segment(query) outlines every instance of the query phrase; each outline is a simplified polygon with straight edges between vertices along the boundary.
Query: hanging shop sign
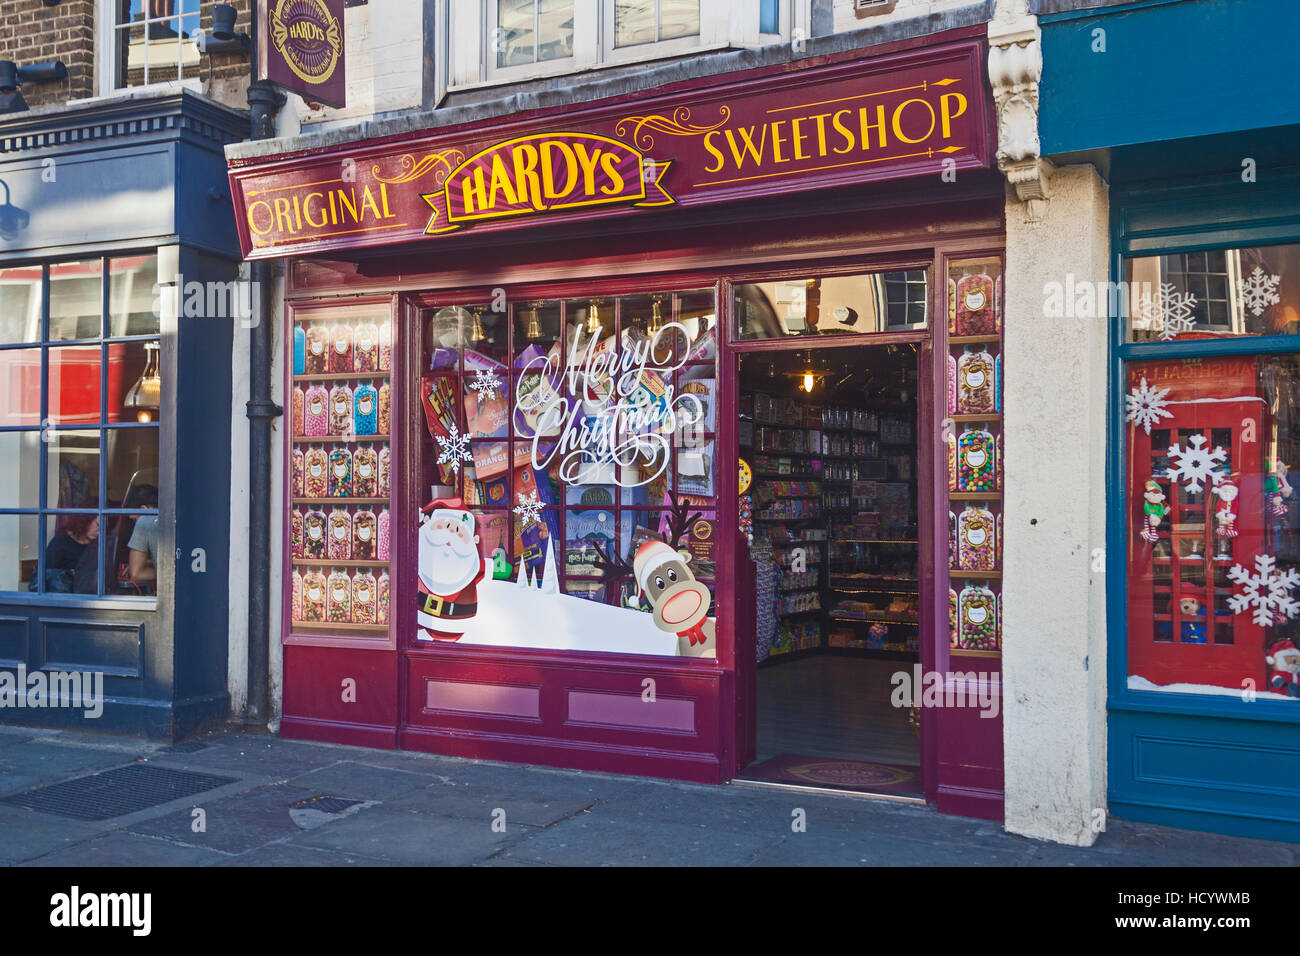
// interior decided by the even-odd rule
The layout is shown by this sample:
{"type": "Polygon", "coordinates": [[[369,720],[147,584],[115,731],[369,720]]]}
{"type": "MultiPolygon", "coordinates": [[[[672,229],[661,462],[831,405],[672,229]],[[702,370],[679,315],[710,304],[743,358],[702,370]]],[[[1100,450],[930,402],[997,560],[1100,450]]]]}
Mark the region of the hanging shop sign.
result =
{"type": "MultiPolygon", "coordinates": [[[[645,215],[653,209],[702,206],[726,201],[989,167],[990,126],[980,43],[964,42],[918,52],[782,72],[761,77],[521,121],[437,131],[313,152],[308,156],[232,162],[230,177],[244,256],[258,258],[410,242],[552,222],[645,215]]],[[[293,10],[328,0],[295,0],[293,10]]],[[[302,29],[305,38],[317,41],[316,29],[302,29]]]]}
{"type": "Polygon", "coordinates": [[[309,100],[335,107],[346,106],[346,83],[344,37],[344,0],[258,0],[258,75],[260,80],[268,80],[309,100]]]}

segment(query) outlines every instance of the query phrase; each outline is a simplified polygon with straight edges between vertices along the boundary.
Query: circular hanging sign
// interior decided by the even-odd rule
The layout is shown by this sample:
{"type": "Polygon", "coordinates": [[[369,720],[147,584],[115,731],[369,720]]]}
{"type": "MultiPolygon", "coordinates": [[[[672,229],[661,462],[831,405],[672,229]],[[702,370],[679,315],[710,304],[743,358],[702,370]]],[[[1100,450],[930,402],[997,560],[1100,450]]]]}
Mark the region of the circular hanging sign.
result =
{"type": "Polygon", "coordinates": [[[739,494],[745,494],[748,490],[752,483],[753,476],[751,468],[749,464],[743,459],[739,459],[739,494]]]}
{"type": "Polygon", "coordinates": [[[325,83],[333,74],[343,52],[342,25],[322,0],[278,0],[270,13],[270,33],[272,45],[295,74],[306,83],[317,85],[325,83]]]}

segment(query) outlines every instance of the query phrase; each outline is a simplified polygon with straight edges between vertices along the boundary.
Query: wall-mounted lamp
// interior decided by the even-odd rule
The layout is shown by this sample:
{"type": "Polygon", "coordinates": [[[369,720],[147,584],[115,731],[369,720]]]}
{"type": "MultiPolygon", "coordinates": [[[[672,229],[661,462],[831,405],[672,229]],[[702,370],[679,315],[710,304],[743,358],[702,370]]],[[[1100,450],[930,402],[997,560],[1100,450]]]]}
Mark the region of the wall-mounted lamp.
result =
{"type": "Polygon", "coordinates": [[[199,30],[193,43],[200,54],[217,54],[248,53],[251,41],[247,33],[235,31],[237,12],[232,5],[219,3],[212,6],[213,27],[210,36],[199,30]]]}
{"type": "Polygon", "coordinates": [[[135,414],[138,422],[147,423],[155,420],[160,407],[161,378],[159,372],[159,342],[145,342],[144,346],[147,357],[146,369],[128,392],[124,405],[125,410],[135,414]]]}
{"type": "Polygon", "coordinates": [[[24,83],[39,83],[60,81],[66,78],[68,74],[66,65],[61,61],[51,61],[19,67],[12,61],[0,61],[0,113],[13,113],[27,111],[28,105],[18,89],[24,83]]]}

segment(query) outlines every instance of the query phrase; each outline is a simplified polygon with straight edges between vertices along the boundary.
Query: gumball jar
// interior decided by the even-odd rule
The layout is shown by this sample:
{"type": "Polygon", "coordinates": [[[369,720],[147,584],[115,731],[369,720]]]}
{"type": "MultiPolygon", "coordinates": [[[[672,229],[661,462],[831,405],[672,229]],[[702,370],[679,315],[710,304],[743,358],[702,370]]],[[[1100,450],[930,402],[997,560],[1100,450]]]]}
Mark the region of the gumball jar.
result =
{"type": "Polygon", "coordinates": [[[958,599],[958,648],[975,650],[997,650],[999,629],[996,596],[988,587],[978,584],[970,584],[963,588],[958,599]]]}

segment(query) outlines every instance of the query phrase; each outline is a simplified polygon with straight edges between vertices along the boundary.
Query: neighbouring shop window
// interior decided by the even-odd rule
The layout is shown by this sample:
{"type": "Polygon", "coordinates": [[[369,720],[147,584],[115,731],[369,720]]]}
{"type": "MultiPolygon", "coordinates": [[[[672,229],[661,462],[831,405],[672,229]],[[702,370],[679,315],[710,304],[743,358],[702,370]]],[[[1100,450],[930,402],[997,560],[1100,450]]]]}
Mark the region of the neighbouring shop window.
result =
{"type": "Polygon", "coordinates": [[[0,559],[0,590],[94,596],[134,596],[154,594],[157,575],[158,421],[162,397],[156,255],[146,254],[0,269],[0,383],[5,398],[0,403],[0,559]]]}
{"type": "Polygon", "coordinates": [[[1128,685],[1131,689],[1295,700],[1300,696],[1300,501],[1294,490],[1300,458],[1300,357],[1258,355],[1133,362],[1126,367],[1126,440],[1128,456],[1128,685]]]}
{"type": "Polygon", "coordinates": [[[418,389],[425,422],[419,493],[426,502],[419,531],[419,626],[414,643],[512,646],[694,657],[715,657],[714,615],[716,568],[716,298],[712,288],[513,301],[473,300],[426,310],[421,317],[423,374],[418,389]]]}
{"type": "Polygon", "coordinates": [[[566,58],[573,56],[574,24],[574,0],[497,0],[496,31],[492,40],[498,69],[566,58]]]}
{"type": "Polygon", "coordinates": [[[615,46],[621,48],[698,35],[700,31],[700,0],[614,0],[615,46]]]}
{"type": "Polygon", "coordinates": [[[1300,330],[1300,244],[1214,250],[1130,258],[1126,263],[1124,288],[1116,290],[1128,322],[1128,340],[1136,342],[1161,342],[1257,335],[1294,334],[1300,330]]]}
{"type": "Polygon", "coordinates": [[[795,336],[867,333],[925,328],[928,322],[929,269],[918,268],[846,276],[800,277],[775,281],[737,285],[735,291],[736,338],[757,339],[795,336]]]}
{"type": "Polygon", "coordinates": [[[194,45],[200,25],[200,0],[101,0],[102,22],[112,24],[112,61],[115,65],[114,84],[116,88],[138,87],[161,82],[181,80],[199,75],[200,56],[194,45]]]}

